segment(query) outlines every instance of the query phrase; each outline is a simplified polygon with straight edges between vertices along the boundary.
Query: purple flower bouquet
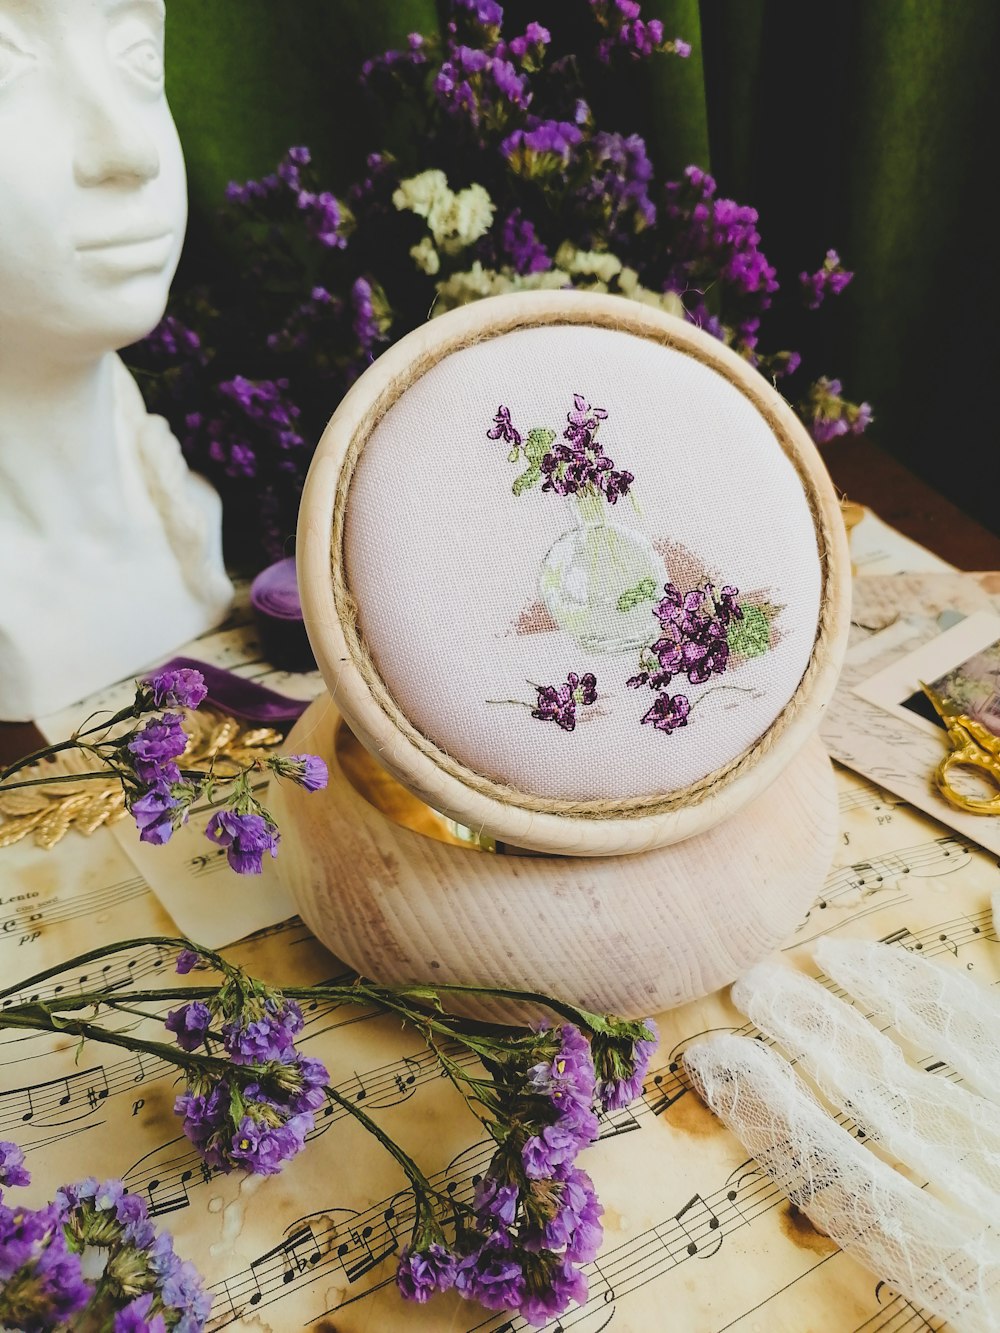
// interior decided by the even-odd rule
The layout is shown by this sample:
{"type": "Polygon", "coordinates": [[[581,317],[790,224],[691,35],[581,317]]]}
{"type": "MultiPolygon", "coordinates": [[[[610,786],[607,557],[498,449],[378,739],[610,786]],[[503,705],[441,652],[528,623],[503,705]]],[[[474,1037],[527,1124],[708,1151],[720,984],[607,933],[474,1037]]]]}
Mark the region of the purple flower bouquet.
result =
{"type": "MultiPolygon", "coordinates": [[[[166,320],[130,356],[153,408],[168,416],[192,466],[208,474],[225,498],[228,539],[242,538],[240,554],[259,563],[287,553],[311,450],[342,394],[385,346],[440,312],[493,293],[562,286],[616,293],[679,314],[720,339],[792,394],[817,443],[866,429],[872,410],[845,400],[839,380],[823,376],[803,384],[798,352],[767,345],[765,323],[779,292],[778,276],[762,250],[756,210],[720,196],[714,179],[697,164],[672,181],[658,173],[641,136],[600,127],[587,97],[610,66],[686,58],[691,46],[642,14],[639,0],[575,0],[593,19],[593,43],[568,52],[558,30],[535,22],[514,31],[496,0],[452,0],[443,37],[411,34],[405,49],[388,51],[364,63],[359,95],[399,111],[413,131],[407,149],[371,152],[366,176],[336,193],[320,178],[305,147],[293,147],[269,176],[228,187],[224,215],[235,257],[231,278],[177,294],[166,320]]],[[[845,288],[852,276],[831,249],[818,269],[790,285],[793,298],[812,311],[845,288]]],[[[547,480],[557,489],[568,474],[557,457],[547,480]]]]}

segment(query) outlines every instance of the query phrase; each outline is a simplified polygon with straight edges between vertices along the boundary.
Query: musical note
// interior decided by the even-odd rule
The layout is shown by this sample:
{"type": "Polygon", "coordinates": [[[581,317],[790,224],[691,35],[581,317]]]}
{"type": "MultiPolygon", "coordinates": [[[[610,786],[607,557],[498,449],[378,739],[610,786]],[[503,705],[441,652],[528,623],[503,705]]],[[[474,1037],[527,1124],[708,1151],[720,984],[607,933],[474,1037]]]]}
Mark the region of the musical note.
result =
{"type": "Polygon", "coordinates": [[[102,1068],[97,1079],[86,1087],[86,1096],[90,1107],[93,1111],[110,1095],[105,1074],[102,1068]]]}
{"type": "Polygon", "coordinates": [[[699,1194],[695,1194],[675,1215],[675,1219],[688,1239],[686,1249],[689,1256],[699,1255],[703,1257],[707,1257],[717,1252],[722,1243],[722,1236],[719,1219],[699,1194]]]}
{"type": "Polygon", "coordinates": [[[103,1067],[96,1066],[76,1073],[0,1093],[0,1131],[12,1128],[19,1123],[30,1124],[34,1128],[44,1128],[68,1124],[87,1116],[107,1097],[107,1082],[103,1067]]]}

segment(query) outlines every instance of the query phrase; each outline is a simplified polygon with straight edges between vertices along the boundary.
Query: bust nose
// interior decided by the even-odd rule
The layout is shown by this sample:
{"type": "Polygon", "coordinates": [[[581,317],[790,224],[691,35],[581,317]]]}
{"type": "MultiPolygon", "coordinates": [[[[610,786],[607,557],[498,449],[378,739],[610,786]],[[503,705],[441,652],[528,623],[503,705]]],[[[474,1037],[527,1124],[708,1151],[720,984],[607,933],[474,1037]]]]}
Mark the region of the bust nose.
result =
{"type": "Polygon", "coordinates": [[[143,183],[156,177],[161,169],[156,143],[143,127],[142,119],[114,89],[112,79],[89,79],[79,88],[75,108],[76,130],[74,158],[74,172],[77,183],[83,187],[118,182],[143,183]]]}

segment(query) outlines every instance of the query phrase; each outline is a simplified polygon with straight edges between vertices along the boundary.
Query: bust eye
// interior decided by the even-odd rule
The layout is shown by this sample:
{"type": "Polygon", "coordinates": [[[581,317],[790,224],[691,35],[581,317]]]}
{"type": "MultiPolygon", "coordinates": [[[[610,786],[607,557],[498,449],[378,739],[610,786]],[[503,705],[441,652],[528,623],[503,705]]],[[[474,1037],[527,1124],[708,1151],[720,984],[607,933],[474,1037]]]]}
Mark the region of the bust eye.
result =
{"type": "Polygon", "coordinates": [[[128,45],[117,57],[120,64],[130,73],[149,86],[159,88],[162,84],[164,76],[164,66],[162,53],[159,44],[151,37],[144,37],[128,45]]]}

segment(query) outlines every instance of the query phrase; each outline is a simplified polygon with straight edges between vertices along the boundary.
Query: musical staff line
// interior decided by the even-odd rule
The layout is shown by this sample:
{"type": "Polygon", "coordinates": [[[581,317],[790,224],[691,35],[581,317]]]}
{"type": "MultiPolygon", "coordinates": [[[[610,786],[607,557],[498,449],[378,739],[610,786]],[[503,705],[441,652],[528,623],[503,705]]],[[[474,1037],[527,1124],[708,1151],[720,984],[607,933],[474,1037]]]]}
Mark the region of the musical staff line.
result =
{"type": "Polygon", "coordinates": [[[890,812],[902,806],[904,802],[876,784],[865,782],[857,778],[858,786],[844,789],[838,794],[838,806],[841,813],[863,809],[870,810],[874,813],[884,810],[890,812]]]}
{"type": "MultiPolygon", "coordinates": [[[[99,889],[66,898],[57,895],[42,901],[34,900],[14,909],[10,920],[16,922],[23,921],[24,928],[36,932],[44,932],[56,926],[84,918],[92,918],[152,893],[149,886],[140,875],[99,889]]],[[[0,941],[17,947],[19,942],[16,929],[0,931],[0,941]]]]}
{"type": "Polygon", "coordinates": [[[949,835],[900,849],[868,860],[855,862],[848,866],[834,868],[827,877],[815,908],[821,910],[846,898],[867,897],[879,891],[888,883],[894,883],[902,877],[912,875],[926,879],[952,873],[968,864],[976,850],[954,836],[949,835]]]}
{"type": "MultiPolygon", "coordinates": [[[[209,1183],[218,1173],[204,1166],[198,1153],[181,1136],[153,1150],[121,1175],[129,1192],[144,1194],[152,1216],[180,1210],[191,1204],[190,1188],[209,1183]],[[176,1144],[182,1149],[165,1156],[176,1144]]],[[[426,1050],[354,1076],[338,1084],[337,1091],[343,1096],[368,1110],[389,1108],[410,1099],[418,1088],[444,1077],[440,1067],[431,1053],[426,1050]]],[[[317,1117],[317,1124],[307,1137],[308,1142],[351,1114],[346,1108],[329,1103],[317,1117]]],[[[475,1058],[466,1048],[450,1044],[444,1048],[455,1062],[466,1066],[475,1063],[475,1058]]]]}

